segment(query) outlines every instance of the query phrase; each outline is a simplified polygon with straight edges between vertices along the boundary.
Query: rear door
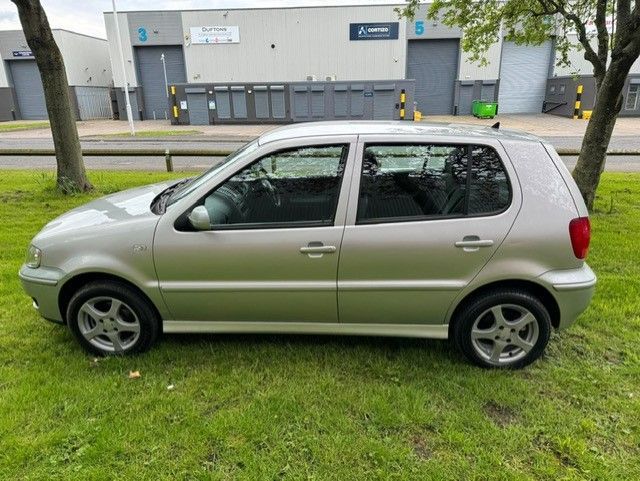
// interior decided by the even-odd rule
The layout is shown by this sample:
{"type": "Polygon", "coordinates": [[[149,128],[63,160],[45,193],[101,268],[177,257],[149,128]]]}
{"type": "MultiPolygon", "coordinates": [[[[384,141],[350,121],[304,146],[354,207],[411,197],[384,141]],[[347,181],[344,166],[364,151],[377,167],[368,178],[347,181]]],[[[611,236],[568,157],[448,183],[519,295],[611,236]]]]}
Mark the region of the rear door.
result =
{"type": "Polygon", "coordinates": [[[338,278],[338,300],[340,321],[346,323],[419,324],[441,324],[451,303],[459,292],[474,278],[499,247],[516,217],[520,204],[520,193],[515,175],[499,142],[489,142],[483,145],[468,144],[455,139],[442,139],[432,142],[425,141],[424,137],[399,141],[397,137],[375,137],[361,136],[356,154],[353,188],[350,193],[348,216],[342,246],[338,278]]]}

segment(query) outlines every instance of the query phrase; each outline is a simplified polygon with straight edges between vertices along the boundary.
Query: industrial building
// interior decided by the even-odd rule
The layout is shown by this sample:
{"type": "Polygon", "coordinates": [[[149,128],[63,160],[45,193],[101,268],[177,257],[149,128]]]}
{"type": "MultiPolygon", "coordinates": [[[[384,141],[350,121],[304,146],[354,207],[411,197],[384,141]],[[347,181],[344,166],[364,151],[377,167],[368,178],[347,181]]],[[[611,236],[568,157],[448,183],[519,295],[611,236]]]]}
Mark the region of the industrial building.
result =
{"type": "MultiPolygon", "coordinates": [[[[63,57],[77,120],[85,120],[97,118],[112,118],[112,112],[109,92],[112,85],[112,76],[108,45],[106,40],[60,29],[53,29],[53,35],[63,57]]],[[[36,62],[21,30],[0,31],[0,53],[2,60],[0,67],[0,120],[27,120],[48,119],[42,83],[36,62]]]]}
{"type": "MultiPolygon", "coordinates": [[[[549,113],[572,116],[577,84],[584,83],[583,108],[589,108],[594,96],[590,65],[575,51],[571,69],[557,68],[553,37],[539,46],[520,45],[501,39],[490,48],[486,67],[471,62],[460,46],[462,32],[426,18],[426,5],[413,21],[398,18],[393,8],[400,5],[122,12],[118,14],[134,116],[139,119],[166,118],[181,124],[203,124],[233,122],[280,122],[340,118],[400,118],[403,106],[406,119],[411,117],[414,106],[425,115],[449,114],[469,115],[473,99],[498,101],[500,113],[549,113]],[[401,105],[400,94],[404,90],[405,105],[401,105]]],[[[123,86],[112,12],[105,12],[105,20],[120,113],[124,117],[123,86]]],[[[640,63],[635,64],[625,89],[625,107],[621,115],[640,115],[640,63]]]]}

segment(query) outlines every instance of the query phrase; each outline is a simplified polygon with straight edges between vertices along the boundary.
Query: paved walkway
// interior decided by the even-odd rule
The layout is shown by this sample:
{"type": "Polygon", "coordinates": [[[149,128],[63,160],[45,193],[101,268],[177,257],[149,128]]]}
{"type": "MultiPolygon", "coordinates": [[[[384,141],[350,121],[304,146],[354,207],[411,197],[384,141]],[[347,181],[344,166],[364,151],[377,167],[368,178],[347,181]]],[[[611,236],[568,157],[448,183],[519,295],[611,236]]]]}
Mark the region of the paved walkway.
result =
{"type": "MultiPolygon", "coordinates": [[[[587,124],[586,120],[576,120],[545,114],[535,115],[500,115],[493,119],[477,119],[471,116],[430,116],[423,119],[425,121],[464,123],[489,126],[499,120],[502,128],[522,130],[537,135],[545,137],[570,137],[583,136],[587,124]]],[[[187,134],[198,132],[194,135],[184,135],[193,139],[201,137],[212,137],[217,139],[234,140],[242,140],[254,138],[264,132],[276,127],[275,125],[235,125],[175,126],[164,120],[135,121],[136,129],[141,132],[146,131],[183,131],[187,134]]],[[[128,125],[126,121],[103,120],[77,122],[78,130],[81,137],[89,139],[97,137],[128,133],[128,125]]],[[[637,136],[640,132],[640,117],[624,117],[618,119],[613,136],[637,136]]],[[[0,139],[51,139],[51,133],[49,128],[0,133],[0,139]]],[[[162,136],[167,140],[172,137],[162,136]]],[[[640,139],[637,144],[640,148],[640,139]]]]}

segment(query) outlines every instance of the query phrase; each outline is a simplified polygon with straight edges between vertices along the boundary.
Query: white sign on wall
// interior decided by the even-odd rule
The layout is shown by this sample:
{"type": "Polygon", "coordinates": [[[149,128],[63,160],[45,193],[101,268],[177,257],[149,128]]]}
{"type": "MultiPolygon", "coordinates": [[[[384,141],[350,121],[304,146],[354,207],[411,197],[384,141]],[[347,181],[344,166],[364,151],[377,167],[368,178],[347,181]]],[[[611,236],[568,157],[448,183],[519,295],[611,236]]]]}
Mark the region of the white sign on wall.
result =
{"type": "Polygon", "coordinates": [[[217,44],[240,43],[239,26],[203,26],[201,27],[191,27],[190,30],[192,44],[217,44]]]}

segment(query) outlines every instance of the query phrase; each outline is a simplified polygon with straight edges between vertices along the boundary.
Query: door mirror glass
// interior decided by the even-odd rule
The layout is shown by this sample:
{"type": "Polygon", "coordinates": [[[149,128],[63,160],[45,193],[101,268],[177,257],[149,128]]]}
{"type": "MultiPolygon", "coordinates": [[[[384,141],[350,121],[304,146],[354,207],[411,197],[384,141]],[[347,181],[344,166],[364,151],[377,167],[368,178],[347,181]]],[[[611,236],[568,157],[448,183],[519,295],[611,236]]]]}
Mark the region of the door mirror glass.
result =
{"type": "Polygon", "coordinates": [[[188,217],[190,224],[197,230],[203,231],[211,229],[211,224],[209,214],[206,208],[202,205],[194,208],[188,217]]]}

